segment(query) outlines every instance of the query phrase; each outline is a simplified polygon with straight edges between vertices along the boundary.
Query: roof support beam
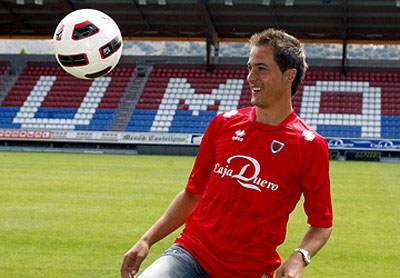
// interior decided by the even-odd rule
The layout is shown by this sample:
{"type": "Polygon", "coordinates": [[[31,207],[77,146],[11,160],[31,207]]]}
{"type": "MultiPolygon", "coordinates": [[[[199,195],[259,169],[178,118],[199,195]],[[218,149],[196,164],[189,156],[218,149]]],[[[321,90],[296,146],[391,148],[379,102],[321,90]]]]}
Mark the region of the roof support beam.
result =
{"type": "Polygon", "coordinates": [[[208,72],[212,72],[211,59],[211,43],[207,38],[206,45],[206,71],[208,72]]]}
{"type": "Polygon", "coordinates": [[[207,3],[209,1],[207,0],[198,0],[198,2],[205,27],[205,32],[207,40],[207,70],[211,72],[211,45],[215,48],[215,52],[216,56],[218,56],[219,50],[219,37],[214,23],[211,18],[207,3]]]}
{"type": "Polygon", "coordinates": [[[58,0],[58,2],[64,12],[67,14],[75,10],[75,9],[74,5],[69,1],[71,0],[58,0]]]}
{"type": "Polygon", "coordinates": [[[15,28],[17,29],[13,30],[7,29],[9,33],[9,35],[13,35],[11,34],[16,32],[15,31],[22,29],[27,29],[29,28],[25,23],[23,20],[21,20],[19,16],[6,4],[2,2],[0,2],[1,7],[7,10],[14,19],[15,21],[14,20],[15,28]]]}
{"type": "Polygon", "coordinates": [[[0,6],[4,9],[8,11],[16,21],[19,21],[19,18],[18,17],[13,10],[8,8],[8,7],[5,3],[1,2],[0,1],[0,6]]]}
{"type": "Polygon", "coordinates": [[[342,52],[342,58],[341,71],[343,75],[346,75],[346,69],[347,53],[348,33],[348,9],[347,0],[343,0],[343,8],[342,6],[343,12],[343,24],[342,28],[343,33],[342,52]]]}
{"type": "Polygon", "coordinates": [[[136,1],[137,0],[132,0],[133,4],[138,11],[147,28],[147,30],[151,30],[151,26],[147,20],[145,16],[140,8],[140,7],[136,1]]]}
{"type": "Polygon", "coordinates": [[[211,18],[207,4],[208,0],[198,0],[199,6],[200,4],[200,9],[205,26],[206,30],[206,35],[208,39],[210,39],[211,44],[217,49],[219,48],[219,37],[215,27],[215,25],[211,18]]]}
{"type": "Polygon", "coordinates": [[[275,23],[275,27],[276,29],[280,29],[279,18],[277,9],[275,0],[272,0],[272,6],[274,13],[275,23]]]}

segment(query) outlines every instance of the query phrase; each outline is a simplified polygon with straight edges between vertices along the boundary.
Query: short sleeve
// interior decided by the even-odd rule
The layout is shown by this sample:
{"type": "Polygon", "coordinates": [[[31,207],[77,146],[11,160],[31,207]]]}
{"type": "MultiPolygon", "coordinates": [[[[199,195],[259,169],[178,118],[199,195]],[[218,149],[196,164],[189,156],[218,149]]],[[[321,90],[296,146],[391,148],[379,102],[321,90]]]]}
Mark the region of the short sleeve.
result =
{"type": "Polygon", "coordinates": [[[332,226],[333,217],[331,200],[330,189],[329,166],[329,150],[325,139],[319,136],[318,136],[312,141],[306,143],[303,155],[303,164],[301,178],[301,185],[304,196],[304,209],[308,219],[308,223],[313,226],[327,228],[332,226]]]}
{"type": "Polygon", "coordinates": [[[215,156],[215,148],[214,139],[218,130],[216,126],[217,126],[217,116],[210,122],[202,139],[200,146],[199,151],[197,156],[186,186],[186,191],[187,191],[193,194],[202,194],[208,181],[214,164],[215,156]]]}

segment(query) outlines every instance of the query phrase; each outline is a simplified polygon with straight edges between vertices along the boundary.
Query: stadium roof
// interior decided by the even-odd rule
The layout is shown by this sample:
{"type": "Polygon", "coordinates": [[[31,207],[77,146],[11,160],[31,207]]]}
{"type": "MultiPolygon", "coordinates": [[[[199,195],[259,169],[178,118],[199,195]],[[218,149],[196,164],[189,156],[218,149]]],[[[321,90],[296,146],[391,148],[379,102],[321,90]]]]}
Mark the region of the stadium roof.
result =
{"type": "Polygon", "coordinates": [[[203,40],[208,39],[215,47],[219,41],[228,41],[245,40],[254,32],[270,27],[281,28],[305,41],[312,42],[345,42],[400,43],[400,0],[235,0],[82,0],[0,0],[0,38],[40,38],[52,36],[59,21],[67,14],[75,9],[90,8],[98,9],[108,14],[118,23],[125,39],[150,39],[203,40]]]}

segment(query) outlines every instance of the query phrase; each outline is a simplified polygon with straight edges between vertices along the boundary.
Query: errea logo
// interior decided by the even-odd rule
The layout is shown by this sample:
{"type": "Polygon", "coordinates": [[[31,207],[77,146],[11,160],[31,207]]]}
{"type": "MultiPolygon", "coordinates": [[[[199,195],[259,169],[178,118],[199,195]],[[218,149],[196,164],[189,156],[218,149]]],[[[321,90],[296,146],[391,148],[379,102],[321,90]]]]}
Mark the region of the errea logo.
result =
{"type": "Polygon", "coordinates": [[[243,138],[246,134],[244,130],[238,130],[236,131],[235,132],[235,136],[232,137],[232,140],[235,140],[241,142],[243,141],[243,138]]]}

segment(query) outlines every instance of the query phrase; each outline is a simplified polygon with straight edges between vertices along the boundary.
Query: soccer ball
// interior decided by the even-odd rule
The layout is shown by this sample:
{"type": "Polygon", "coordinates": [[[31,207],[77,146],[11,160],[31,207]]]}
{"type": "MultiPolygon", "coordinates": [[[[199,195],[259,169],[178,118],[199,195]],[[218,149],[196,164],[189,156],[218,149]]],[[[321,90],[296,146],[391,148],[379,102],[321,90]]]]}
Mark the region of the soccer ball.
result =
{"type": "Polygon", "coordinates": [[[53,42],[56,59],[60,65],[65,71],[74,76],[81,79],[94,79],[106,75],[112,71],[119,61],[122,51],[122,37],[119,28],[112,18],[100,11],[92,9],[81,9],[70,13],[61,20],[57,27],[53,37],[53,42]]]}

